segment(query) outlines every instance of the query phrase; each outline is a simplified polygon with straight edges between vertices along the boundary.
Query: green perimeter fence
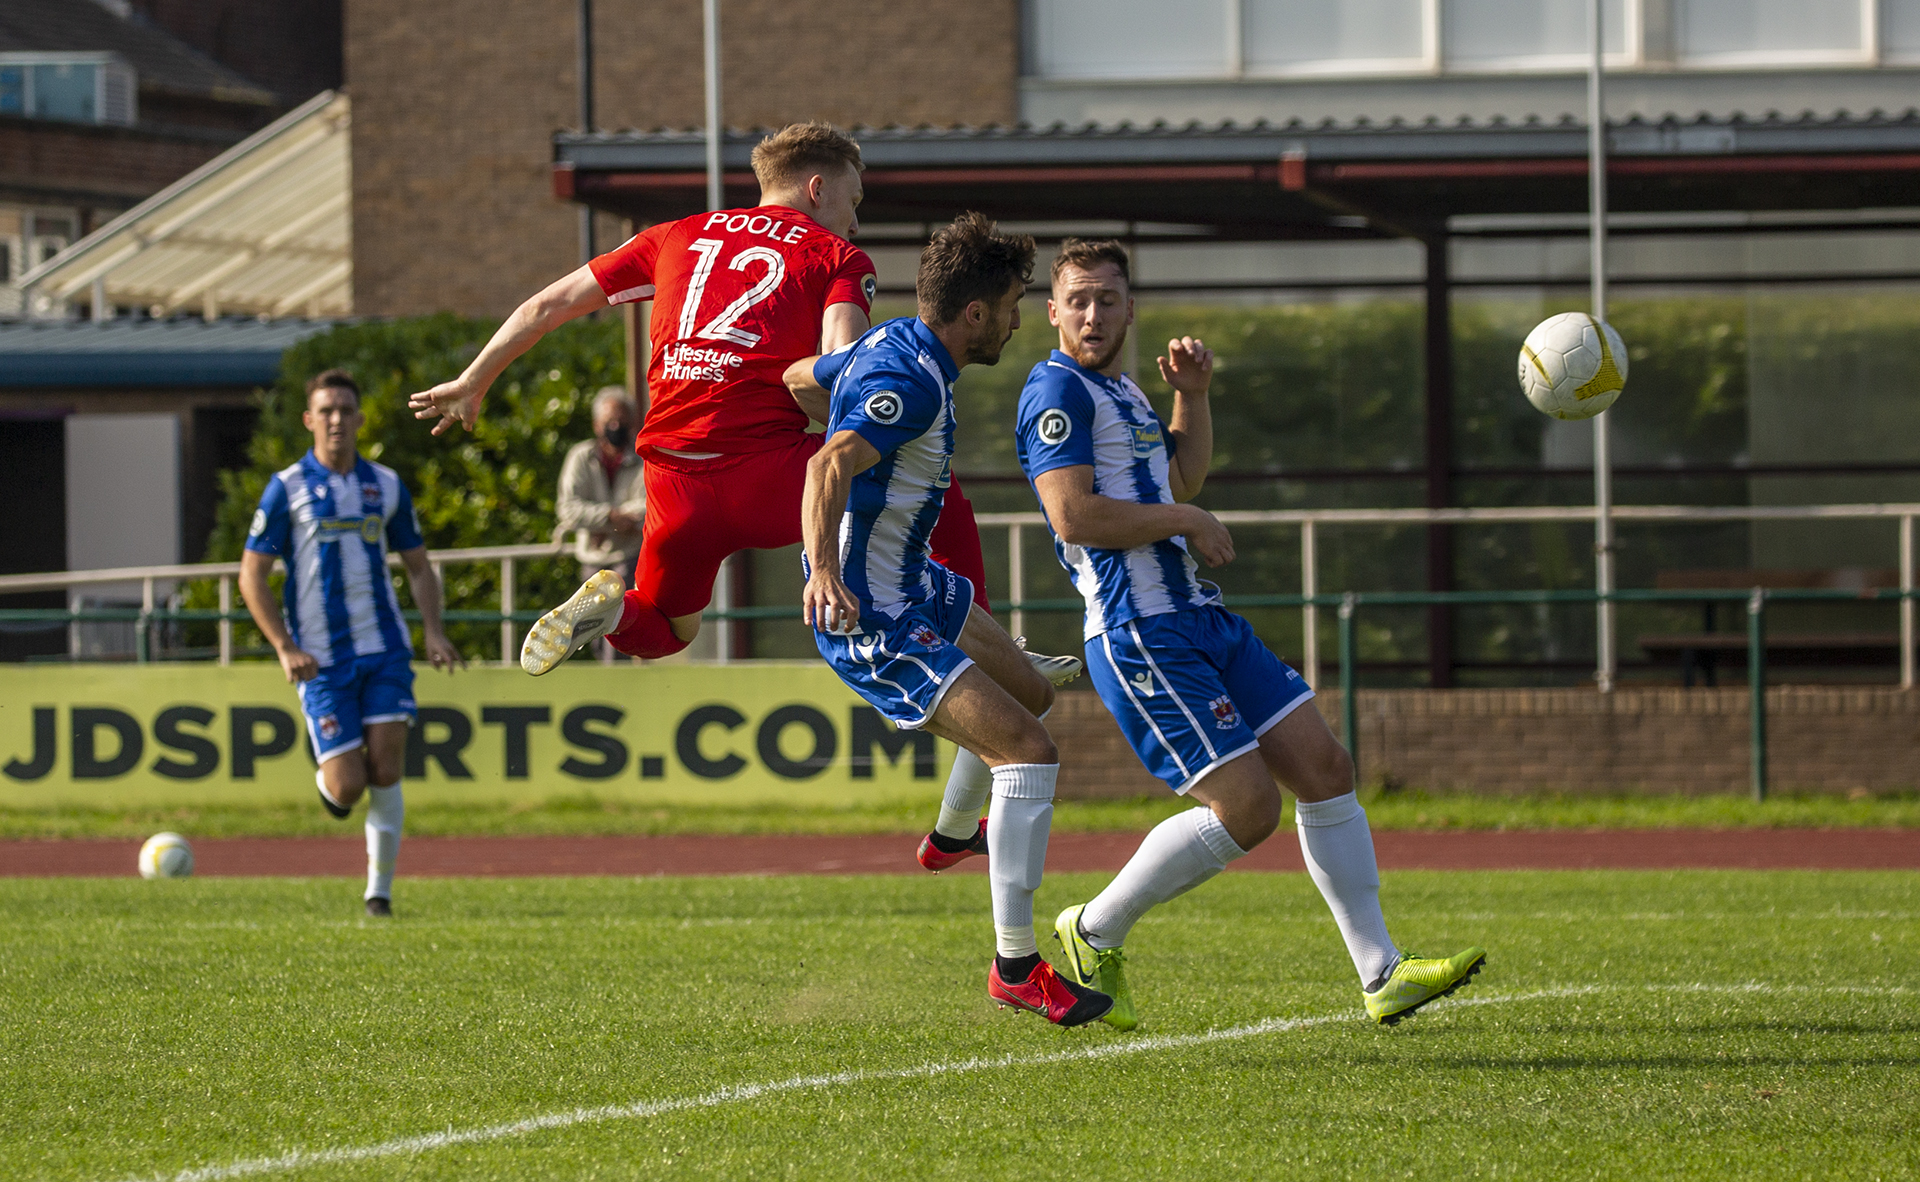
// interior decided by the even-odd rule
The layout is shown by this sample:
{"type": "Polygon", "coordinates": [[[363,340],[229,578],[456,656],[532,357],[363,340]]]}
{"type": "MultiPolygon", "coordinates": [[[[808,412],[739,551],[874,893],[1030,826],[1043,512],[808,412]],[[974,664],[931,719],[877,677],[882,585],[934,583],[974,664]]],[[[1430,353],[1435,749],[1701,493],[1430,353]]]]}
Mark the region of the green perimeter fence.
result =
{"type": "MultiPolygon", "coordinates": [[[[1217,515],[1228,524],[1298,526],[1301,541],[1303,587],[1300,593],[1227,595],[1224,604],[1234,609],[1296,608],[1303,612],[1304,674],[1310,685],[1319,683],[1316,613],[1324,607],[1336,611],[1343,738],[1359,768],[1356,692],[1360,683],[1354,625],[1363,608],[1558,604],[1591,605],[1604,611],[1626,603],[1745,602],[1753,796],[1762,801],[1767,795],[1766,615],[1769,602],[1894,602],[1900,606],[1900,685],[1911,690],[1916,683],[1915,526],[1920,504],[1735,507],[1624,506],[1616,511],[1616,520],[1689,523],[1706,520],[1880,519],[1896,522],[1900,585],[1896,588],[1609,589],[1323,592],[1317,588],[1316,530],[1326,526],[1489,523],[1519,521],[1592,521],[1592,509],[1561,507],[1465,509],[1230,511],[1217,515]]],[[[136,662],[150,660],[154,627],[171,623],[216,622],[219,627],[218,661],[233,660],[232,625],[249,619],[232,595],[239,564],[202,565],[0,576],[0,594],[140,583],[142,606],[0,609],[0,626],[120,622],[133,624],[136,662]],[[206,610],[158,605],[156,583],[218,579],[220,607],[206,610]]],[[[446,609],[442,614],[447,623],[498,623],[502,664],[513,664],[519,626],[538,619],[542,611],[517,609],[513,593],[516,562],[565,557],[569,551],[559,544],[446,550],[433,554],[436,569],[455,562],[499,562],[500,604],[494,609],[446,609]]],[[[1024,598],[1023,531],[1045,526],[1039,514],[981,514],[980,526],[1008,530],[1010,628],[1020,633],[1026,614],[1079,613],[1082,600],[1024,598]]],[[[710,608],[702,618],[713,622],[799,619],[799,604],[710,608]]]]}

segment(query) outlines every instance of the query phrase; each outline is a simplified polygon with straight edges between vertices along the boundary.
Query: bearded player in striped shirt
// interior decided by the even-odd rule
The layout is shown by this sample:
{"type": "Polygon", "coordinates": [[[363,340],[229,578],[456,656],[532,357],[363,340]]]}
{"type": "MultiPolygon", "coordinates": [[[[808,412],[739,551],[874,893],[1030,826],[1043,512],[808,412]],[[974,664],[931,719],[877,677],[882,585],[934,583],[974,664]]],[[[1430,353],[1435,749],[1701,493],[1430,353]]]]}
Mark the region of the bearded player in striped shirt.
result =
{"type": "MultiPolygon", "coordinates": [[[[1019,402],[1016,453],[1042,505],[1061,562],[1086,601],[1086,657],[1090,680],[1145,766],[1196,806],[1157,825],[1113,881],[1088,903],[1067,908],[1055,922],[1072,980],[1114,997],[1104,1021],[1125,1030],[1139,1021],[1123,969],[1122,943],[1144,912],[1205,882],[1273,833],[1282,815],[1281,784],[1294,793],[1299,841],[1308,870],[1335,918],[1358,974],[1368,1015],[1389,1024],[1466,983],[1486,958],[1478,946],[1439,960],[1403,953],[1389,937],[1378,896],[1378,873],[1366,816],[1354,794],[1352,761],[1310,702],[1314,692],[1260,641],[1246,620],[1224,609],[1218,587],[1199,578],[1193,554],[1216,568],[1234,559],[1233,539],[1217,518],[1189,502],[1201,490],[1213,453],[1209,400],[1214,353],[1194,337],[1170,340],[1157,368],[1174,393],[1171,424],[1164,422],[1120,364],[1133,315],[1127,255],[1121,243],[1069,240],[1053,263],[1049,318],[1059,331],[1059,348],[1032,370],[1019,402]]],[[[936,831],[958,835],[974,818],[954,814],[949,801],[936,831]]]]}
{"type": "Polygon", "coordinates": [[[316,779],[321,804],[337,819],[345,819],[363,792],[370,798],[365,821],[369,866],[364,905],[369,916],[388,917],[404,812],[401,784],[408,727],[416,717],[410,638],[387,568],[387,553],[398,553],[420,612],[426,657],[436,669],[466,664],[441,628],[441,586],[429,560],[408,490],[393,470],[358,456],[357,435],[363,421],[358,387],[344,370],[323,371],[308,383],[303,422],[313,434],[313,447],[296,463],[270,476],[246,540],[238,583],[250,613],[298,691],[318,769],[316,779]],[[284,612],[271,593],[269,576],[276,557],[285,561],[284,612]]]}

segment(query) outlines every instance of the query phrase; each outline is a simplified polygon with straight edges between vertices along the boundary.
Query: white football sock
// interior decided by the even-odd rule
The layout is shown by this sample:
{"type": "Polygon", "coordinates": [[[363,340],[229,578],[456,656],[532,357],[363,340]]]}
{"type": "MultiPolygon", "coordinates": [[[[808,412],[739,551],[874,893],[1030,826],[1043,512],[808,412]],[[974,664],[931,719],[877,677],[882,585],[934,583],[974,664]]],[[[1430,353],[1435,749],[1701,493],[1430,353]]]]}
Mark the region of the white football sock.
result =
{"type": "Polygon", "coordinates": [[[986,807],[993,785],[993,771],[973,752],[961,747],[957,752],[944,793],[935,832],[959,840],[970,840],[977,834],[981,812],[986,807]]]}
{"type": "Polygon", "coordinates": [[[1245,854],[1210,808],[1196,807],[1162,821],[1148,835],[1116,877],[1082,910],[1080,931],[1095,948],[1121,947],[1132,926],[1152,907],[1179,896],[1220,873],[1227,864],[1245,854]]]}
{"type": "Polygon", "coordinates": [[[388,787],[369,786],[369,802],[365,823],[368,857],[368,883],[365,898],[381,897],[391,899],[393,879],[402,830],[404,805],[401,782],[397,781],[388,787]]]}
{"type": "Polygon", "coordinates": [[[989,876],[998,955],[1011,958],[1035,955],[1038,951],[1033,926],[1033,896],[1041,882],[1052,814],[1058,764],[1008,764],[992,769],[992,807],[988,817],[989,876]]]}
{"type": "Polygon", "coordinates": [[[1296,819],[1302,852],[1308,871],[1332,911],[1364,988],[1391,971],[1400,953],[1390,938],[1378,900],[1379,880],[1374,850],[1365,814],[1355,795],[1349,793],[1323,802],[1296,802],[1296,819]]]}
{"type": "MultiPolygon", "coordinates": [[[[959,748],[945,790],[941,809],[934,830],[944,836],[959,840],[972,839],[978,834],[981,813],[986,808],[993,783],[992,770],[975,754],[964,748],[959,748]]],[[[1037,717],[1043,722],[1051,712],[1050,708],[1037,717]]]]}

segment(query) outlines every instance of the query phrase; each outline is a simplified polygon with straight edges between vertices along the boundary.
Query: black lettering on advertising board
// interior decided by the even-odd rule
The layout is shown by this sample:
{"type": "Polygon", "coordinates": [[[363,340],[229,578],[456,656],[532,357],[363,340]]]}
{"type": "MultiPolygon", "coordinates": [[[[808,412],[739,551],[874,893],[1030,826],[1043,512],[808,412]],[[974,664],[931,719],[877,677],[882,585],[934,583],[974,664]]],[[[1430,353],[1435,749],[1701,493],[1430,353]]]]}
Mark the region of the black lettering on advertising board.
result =
{"type": "Polygon", "coordinates": [[[589,762],[570,756],[559,766],[564,774],[589,779],[606,779],[618,776],[627,766],[629,754],[626,744],[615,735],[589,730],[587,723],[599,722],[610,728],[617,727],[624,717],[624,711],[608,705],[582,705],[571,710],[562,718],[561,733],[564,740],[575,747],[599,753],[602,758],[597,762],[589,762]]]}
{"type": "Polygon", "coordinates": [[[870,706],[853,706],[850,712],[850,777],[856,779],[873,779],[875,774],[874,744],[878,744],[891,766],[897,766],[903,753],[910,747],[913,753],[912,774],[914,779],[932,779],[935,775],[935,747],[933,735],[923,730],[904,731],[898,729],[870,706]]]}
{"type": "Polygon", "coordinates": [[[286,711],[274,706],[232,706],[230,710],[230,743],[231,779],[255,779],[255,765],[257,760],[281,755],[292,749],[297,733],[293,717],[286,711]],[[259,732],[264,724],[269,734],[263,740],[259,732]]]}
{"type": "Polygon", "coordinates": [[[830,766],[837,751],[837,736],[830,720],[816,708],[801,703],[777,708],[769,713],[758,729],[756,747],[762,761],[775,775],[788,779],[807,779],[820,775],[830,766]],[[794,725],[804,726],[811,731],[813,741],[811,752],[801,760],[789,760],[781,750],[780,738],[783,731],[794,725]]]}
{"type": "Polygon", "coordinates": [[[45,777],[53,768],[56,760],[57,712],[54,706],[38,706],[33,709],[33,746],[29,758],[23,761],[16,757],[9,760],[0,770],[16,781],[36,781],[45,777]]]}
{"type": "Polygon", "coordinates": [[[473,724],[464,711],[451,707],[422,706],[417,709],[417,723],[409,729],[405,762],[405,776],[416,779],[425,777],[427,760],[433,759],[447,778],[455,780],[470,780],[475,778],[460,755],[473,738],[473,724]]]}
{"type": "Polygon", "coordinates": [[[155,741],[159,746],[191,755],[191,761],[183,762],[163,755],[152,764],[151,770],[156,774],[169,779],[188,780],[200,779],[211,775],[218,769],[220,758],[218,747],[207,736],[181,730],[182,725],[188,723],[200,728],[208,727],[216,718],[213,711],[197,706],[173,706],[164,710],[156,717],[153,728],[155,741]]]}
{"type": "Polygon", "coordinates": [[[124,775],[138,764],[144,749],[144,736],[139,721],[122,710],[109,707],[75,707],[70,710],[71,730],[72,774],[74,779],[107,779],[124,775]],[[110,758],[102,756],[97,741],[102,727],[117,734],[117,746],[110,758]]]}
{"type": "Polygon", "coordinates": [[[683,718],[676,732],[676,751],[682,763],[692,773],[705,779],[724,779],[737,774],[746,766],[746,760],[731,752],[719,759],[709,759],[704,755],[701,745],[701,732],[708,727],[716,725],[728,731],[735,730],[746,722],[746,717],[731,707],[723,705],[708,705],[695,708],[683,718]]]}

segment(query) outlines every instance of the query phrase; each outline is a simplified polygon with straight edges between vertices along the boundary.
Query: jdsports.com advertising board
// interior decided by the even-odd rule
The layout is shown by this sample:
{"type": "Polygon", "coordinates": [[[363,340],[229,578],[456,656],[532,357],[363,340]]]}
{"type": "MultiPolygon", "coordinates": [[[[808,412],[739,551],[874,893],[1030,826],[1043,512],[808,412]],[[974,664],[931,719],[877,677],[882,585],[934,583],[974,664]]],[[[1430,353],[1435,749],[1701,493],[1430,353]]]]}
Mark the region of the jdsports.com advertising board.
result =
{"type": "MultiPolygon", "coordinates": [[[[416,664],[417,725],[410,730],[405,774],[410,788],[450,797],[495,800],[589,793],[601,799],[672,802],[871,801],[936,791],[952,759],[953,746],[923,733],[898,731],[816,662],[762,662],[721,666],[575,663],[535,680],[515,668],[475,667],[450,676],[416,664]]],[[[197,664],[26,668],[0,680],[0,803],[25,805],[249,802],[286,791],[311,793],[313,761],[298,698],[275,664],[249,663],[225,667],[197,664]]]]}

